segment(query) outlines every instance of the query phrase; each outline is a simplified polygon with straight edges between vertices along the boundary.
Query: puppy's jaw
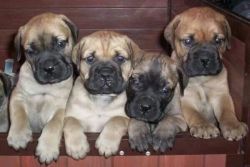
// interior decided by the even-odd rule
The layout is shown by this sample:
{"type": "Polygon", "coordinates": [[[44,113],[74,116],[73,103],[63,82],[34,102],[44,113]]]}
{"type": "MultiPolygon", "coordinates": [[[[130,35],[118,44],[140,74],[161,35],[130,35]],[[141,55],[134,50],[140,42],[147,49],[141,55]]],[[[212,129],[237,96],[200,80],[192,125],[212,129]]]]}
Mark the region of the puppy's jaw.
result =
{"type": "Polygon", "coordinates": [[[194,46],[189,50],[188,55],[186,61],[183,62],[183,69],[186,74],[188,77],[203,76],[215,75],[219,74],[222,70],[223,66],[222,61],[218,53],[217,48],[211,45],[207,44],[206,45],[202,45],[194,46]]]}

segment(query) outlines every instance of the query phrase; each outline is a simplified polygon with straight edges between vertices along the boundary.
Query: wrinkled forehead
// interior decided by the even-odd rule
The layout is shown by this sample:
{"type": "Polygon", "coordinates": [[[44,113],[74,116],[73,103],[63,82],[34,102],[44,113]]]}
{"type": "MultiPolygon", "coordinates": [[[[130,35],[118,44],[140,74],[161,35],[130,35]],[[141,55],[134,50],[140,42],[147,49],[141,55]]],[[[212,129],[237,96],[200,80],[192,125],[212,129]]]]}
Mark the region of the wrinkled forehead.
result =
{"type": "Polygon", "coordinates": [[[60,19],[47,19],[43,20],[37,21],[29,24],[24,27],[24,31],[22,35],[22,39],[24,46],[30,45],[29,44],[37,41],[41,41],[42,38],[43,40],[44,41],[48,41],[48,38],[50,38],[54,37],[58,39],[65,40],[69,37],[71,32],[70,31],[66,24],[60,19]]]}
{"type": "Polygon", "coordinates": [[[158,83],[161,81],[165,81],[168,85],[170,87],[175,87],[175,86],[177,82],[177,77],[175,69],[174,70],[173,65],[168,62],[156,61],[148,60],[144,60],[133,70],[133,74],[131,75],[138,75],[136,76],[142,75],[147,76],[150,82],[153,83],[158,83]]]}
{"type": "Polygon", "coordinates": [[[103,58],[112,56],[119,53],[119,54],[125,56],[123,57],[129,58],[129,50],[128,45],[126,41],[123,36],[112,36],[108,35],[110,36],[91,36],[86,38],[84,42],[84,46],[82,49],[82,51],[85,56],[90,53],[95,51],[95,55],[103,58]]]}
{"type": "Polygon", "coordinates": [[[201,15],[198,15],[198,14],[193,17],[189,16],[191,15],[184,16],[182,17],[180,22],[178,26],[177,25],[176,33],[180,38],[184,38],[189,36],[193,36],[196,39],[202,41],[208,41],[212,39],[215,35],[219,35],[221,36],[225,35],[225,30],[223,26],[223,22],[220,18],[218,19],[217,17],[217,19],[211,16],[210,17],[201,15]]]}

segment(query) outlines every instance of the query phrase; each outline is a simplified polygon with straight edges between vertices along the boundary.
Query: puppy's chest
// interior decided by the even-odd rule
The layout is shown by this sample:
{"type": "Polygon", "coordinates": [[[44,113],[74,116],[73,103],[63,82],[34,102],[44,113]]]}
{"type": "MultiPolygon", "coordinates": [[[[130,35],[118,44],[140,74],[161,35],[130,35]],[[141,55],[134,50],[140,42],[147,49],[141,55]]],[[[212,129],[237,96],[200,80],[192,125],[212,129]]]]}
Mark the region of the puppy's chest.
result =
{"type": "Polygon", "coordinates": [[[199,111],[201,112],[203,116],[212,121],[213,119],[214,121],[214,117],[213,110],[214,112],[212,105],[209,100],[209,93],[211,93],[211,89],[205,86],[206,85],[198,84],[192,84],[191,90],[190,88],[189,91],[191,91],[195,92],[195,96],[198,103],[197,103],[199,111]]]}
{"type": "Polygon", "coordinates": [[[27,98],[25,110],[29,119],[30,125],[32,129],[33,132],[40,132],[46,123],[52,118],[56,111],[56,108],[58,108],[58,106],[56,102],[55,101],[55,98],[52,96],[44,94],[40,95],[34,95],[27,98]],[[56,103],[52,103],[53,102],[55,102],[56,103]]]}
{"type": "Polygon", "coordinates": [[[124,109],[125,102],[117,103],[109,103],[102,100],[100,101],[95,101],[92,103],[80,103],[82,104],[77,106],[79,107],[74,106],[71,111],[69,115],[73,115],[79,119],[85,128],[86,133],[87,132],[101,132],[107,122],[112,118],[116,116],[122,116],[126,117],[126,115],[124,109]]]}

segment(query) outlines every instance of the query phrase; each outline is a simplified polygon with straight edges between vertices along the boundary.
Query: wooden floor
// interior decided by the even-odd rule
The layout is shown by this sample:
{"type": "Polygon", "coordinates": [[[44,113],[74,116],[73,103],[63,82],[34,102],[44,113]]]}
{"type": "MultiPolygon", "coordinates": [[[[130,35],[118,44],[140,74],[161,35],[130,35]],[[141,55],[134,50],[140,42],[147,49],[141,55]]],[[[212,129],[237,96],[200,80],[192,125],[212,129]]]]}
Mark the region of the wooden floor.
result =
{"type": "MultiPolygon", "coordinates": [[[[49,167],[140,167],[138,166],[147,167],[225,167],[225,155],[196,155],[184,156],[150,156],[149,157],[145,156],[128,156],[124,157],[118,156],[106,159],[101,157],[95,156],[86,157],[84,160],[77,161],[72,159],[65,156],[61,156],[57,162],[52,163],[49,167]]],[[[46,166],[39,164],[37,159],[32,156],[0,156],[0,167],[35,167],[46,166]]]]}

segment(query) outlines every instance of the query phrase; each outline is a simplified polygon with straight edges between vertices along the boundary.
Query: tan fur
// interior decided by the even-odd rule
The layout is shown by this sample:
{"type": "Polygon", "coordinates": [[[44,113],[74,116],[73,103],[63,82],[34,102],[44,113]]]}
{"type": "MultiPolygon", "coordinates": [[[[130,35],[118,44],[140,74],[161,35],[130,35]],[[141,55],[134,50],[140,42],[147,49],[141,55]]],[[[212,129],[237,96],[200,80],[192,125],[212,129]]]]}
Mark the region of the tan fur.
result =
{"type": "Polygon", "coordinates": [[[126,36],[110,31],[99,31],[83,38],[74,48],[72,58],[75,64],[77,65],[80,75],[76,80],[67,105],[64,132],[65,142],[67,154],[71,156],[75,159],[83,158],[89,150],[89,145],[86,139],[85,132],[101,132],[96,142],[96,147],[99,151],[100,155],[109,156],[116,153],[118,150],[121,138],[126,134],[127,130],[128,119],[125,113],[124,108],[126,100],[126,95],[125,91],[118,95],[113,94],[103,95],[93,95],[88,92],[83,85],[86,79],[88,79],[90,66],[84,60],[91,52],[95,51],[95,56],[101,61],[112,60],[117,51],[127,58],[127,61],[123,63],[121,67],[123,78],[126,82],[127,81],[132,69],[132,61],[134,57],[140,50],[138,46],[130,39],[126,36]]]}
{"type": "MultiPolygon", "coordinates": [[[[48,84],[40,85],[35,79],[31,67],[32,61],[26,60],[20,70],[18,82],[11,95],[10,102],[10,115],[11,125],[7,139],[9,145],[16,149],[26,148],[27,144],[32,138],[32,131],[36,132],[40,132],[42,128],[42,133],[38,140],[38,145],[36,149],[36,154],[39,158],[40,162],[45,163],[49,163],[54,160],[56,160],[59,154],[59,146],[62,133],[64,114],[68,97],[73,84],[73,77],[71,76],[66,80],[53,84],[48,84]]],[[[62,15],[58,15],[50,13],[46,13],[34,17],[25,25],[20,28],[16,38],[16,43],[21,37],[21,44],[26,50],[29,46],[30,42],[35,42],[39,43],[38,37],[41,33],[45,33],[47,35],[53,35],[58,36],[63,39],[69,38],[69,41],[67,47],[66,45],[65,54],[69,56],[73,46],[73,39],[69,28],[65,24],[61,18],[67,18],[62,15]]]]}
{"type": "MultiPolygon", "coordinates": [[[[217,76],[202,76],[189,78],[189,82],[184,92],[184,95],[181,99],[183,114],[189,126],[191,135],[197,137],[206,139],[216,137],[219,135],[220,131],[216,126],[216,122],[218,121],[223,136],[228,140],[239,140],[247,134],[247,126],[243,122],[239,122],[235,116],[234,105],[229,91],[227,77],[227,71],[224,66],[223,69],[217,76]]],[[[203,43],[212,41],[215,34],[225,38],[226,40],[218,49],[221,59],[226,48],[230,48],[230,43],[231,31],[228,23],[224,16],[207,7],[202,7],[200,8],[192,8],[176,16],[170,24],[165,28],[165,37],[172,45],[174,49],[172,56],[180,65],[187,59],[188,48],[183,45],[180,40],[185,38],[189,34],[194,34],[195,41],[199,43],[203,43]]]]}

